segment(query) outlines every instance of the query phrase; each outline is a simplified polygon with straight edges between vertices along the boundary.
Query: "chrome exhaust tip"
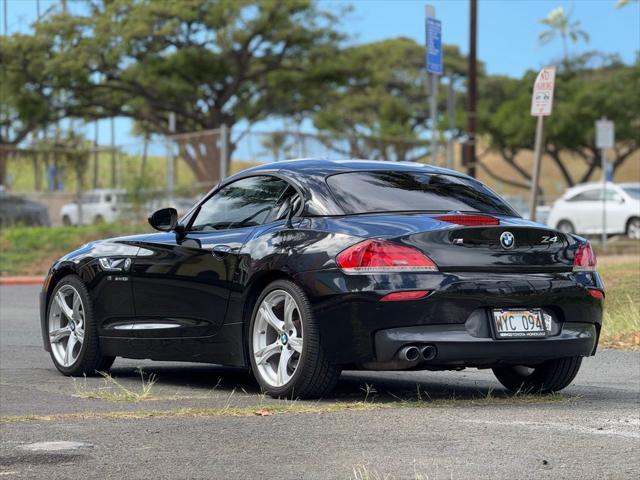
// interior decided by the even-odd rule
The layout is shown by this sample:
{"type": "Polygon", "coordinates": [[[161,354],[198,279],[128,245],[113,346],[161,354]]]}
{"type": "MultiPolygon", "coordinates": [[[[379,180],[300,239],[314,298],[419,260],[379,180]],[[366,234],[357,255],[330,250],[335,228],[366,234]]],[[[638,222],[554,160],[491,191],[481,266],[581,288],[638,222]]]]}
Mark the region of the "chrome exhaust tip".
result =
{"type": "Polygon", "coordinates": [[[434,359],[437,355],[437,350],[435,346],[433,345],[425,345],[420,349],[420,353],[423,360],[425,361],[429,361],[434,359]]]}
{"type": "Polygon", "coordinates": [[[402,360],[412,362],[418,360],[420,356],[420,350],[415,346],[409,345],[411,346],[405,346],[401,348],[398,354],[398,358],[402,360]]]}

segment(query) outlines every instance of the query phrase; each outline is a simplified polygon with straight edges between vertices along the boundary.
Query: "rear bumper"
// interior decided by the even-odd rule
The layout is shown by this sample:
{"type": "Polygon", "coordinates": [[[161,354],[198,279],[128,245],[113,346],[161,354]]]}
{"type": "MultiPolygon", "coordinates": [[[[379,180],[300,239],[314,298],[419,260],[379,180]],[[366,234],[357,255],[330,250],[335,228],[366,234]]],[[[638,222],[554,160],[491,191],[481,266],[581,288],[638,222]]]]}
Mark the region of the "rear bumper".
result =
{"type": "Polygon", "coordinates": [[[375,344],[376,360],[381,362],[393,360],[402,346],[409,345],[432,345],[436,347],[436,356],[432,360],[422,363],[427,366],[456,368],[460,366],[481,367],[485,366],[489,367],[504,364],[534,364],[549,359],[576,356],[589,356],[597,343],[597,332],[595,324],[567,322],[562,325],[561,330],[557,335],[543,339],[513,340],[496,340],[490,337],[479,337],[472,335],[464,325],[440,325],[420,326],[381,330],[375,334],[375,344]]]}
{"type": "Polygon", "coordinates": [[[518,359],[521,348],[532,349],[529,358],[540,359],[595,354],[602,318],[602,301],[591,297],[588,288],[604,289],[600,279],[595,272],[538,273],[522,274],[509,273],[449,272],[385,275],[346,275],[335,269],[306,272],[297,276],[296,281],[305,288],[320,328],[320,338],[328,358],[335,364],[348,365],[388,360],[399,349],[398,335],[415,334],[416,338],[407,337],[406,343],[442,343],[442,361],[447,365],[481,365],[518,359]],[[490,326],[491,308],[539,308],[552,317],[557,327],[552,336],[542,339],[520,340],[494,340],[490,326]],[[382,297],[392,291],[429,290],[431,294],[419,300],[380,302],[382,297]],[[585,325],[586,330],[581,330],[578,325],[585,325]],[[535,357],[536,348],[541,352],[535,357]]]}

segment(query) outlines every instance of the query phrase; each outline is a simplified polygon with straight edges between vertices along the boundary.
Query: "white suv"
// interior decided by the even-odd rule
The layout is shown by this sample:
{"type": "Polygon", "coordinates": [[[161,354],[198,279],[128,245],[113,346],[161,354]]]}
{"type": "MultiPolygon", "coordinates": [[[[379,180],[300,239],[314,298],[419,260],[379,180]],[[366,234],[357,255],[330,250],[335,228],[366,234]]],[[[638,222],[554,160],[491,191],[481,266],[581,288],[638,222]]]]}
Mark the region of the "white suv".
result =
{"type": "MultiPolygon", "coordinates": [[[[126,194],[125,190],[110,189],[97,189],[86,192],[82,196],[82,224],[86,225],[89,224],[106,222],[110,223],[122,217],[129,207],[129,205],[126,201],[126,194]]],[[[63,225],[79,225],[79,205],[77,199],[63,206],[61,210],[61,217],[63,225]]]]}
{"type": "Polygon", "coordinates": [[[590,234],[601,234],[603,230],[603,204],[606,204],[606,234],[626,234],[631,238],[640,239],[640,183],[624,183],[618,184],[606,183],[605,196],[606,202],[603,202],[603,185],[598,183],[590,183],[576,186],[568,190],[552,207],[547,223],[548,225],[565,233],[590,234]]]}

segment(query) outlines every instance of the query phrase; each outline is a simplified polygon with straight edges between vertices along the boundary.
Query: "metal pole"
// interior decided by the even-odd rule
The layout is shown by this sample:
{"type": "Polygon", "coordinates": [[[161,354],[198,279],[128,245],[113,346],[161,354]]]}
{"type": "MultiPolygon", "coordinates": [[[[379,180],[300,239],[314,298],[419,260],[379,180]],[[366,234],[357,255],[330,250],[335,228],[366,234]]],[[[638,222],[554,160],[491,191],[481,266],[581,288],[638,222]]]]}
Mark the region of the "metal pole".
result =
{"type": "Polygon", "coordinates": [[[431,86],[431,99],[430,106],[431,128],[432,129],[431,136],[431,150],[432,164],[437,165],[438,142],[437,119],[437,106],[438,80],[438,75],[434,74],[430,74],[431,86]]]}
{"type": "Polygon", "coordinates": [[[227,177],[228,155],[228,128],[226,124],[222,124],[220,128],[220,163],[219,167],[220,175],[220,181],[227,177]]]}
{"type": "Polygon", "coordinates": [[[455,101],[454,78],[454,74],[449,75],[448,89],[447,106],[449,125],[449,137],[447,141],[447,168],[452,169],[454,168],[454,158],[453,135],[455,128],[455,101]]]}
{"type": "Polygon", "coordinates": [[[607,169],[607,160],[606,156],[607,152],[605,148],[601,148],[601,159],[602,181],[602,234],[601,238],[603,249],[606,250],[607,244],[607,233],[606,210],[606,204],[607,200],[606,196],[607,176],[606,167],[607,169]]]}
{"type": "Polygon", "coordinates": [[[111,188],[115,189],[117,181],[116,159],[115,138],[115,121],[114,117],[110,117],[110,132],[111,140],[110,138],[111,158],[111,188]]]}
{"type": "Polygon", "coordinates": [[[540,170],[541,158],[544,134],[544,116],[538,116],[535,139],[534,154],[534,160],[533,175],[531,187],[530,221],[536,221],[536,211],[538,200],[538,189],[540,170]]]}
{"type": "Polygon", "coordinates": [[[8,36],[8,0],[4,0],[3,8],[4,10],[4,20],[3,24],[4,30],[4,36],[8,36]]]}
{"type": "Polygon", "coordinates": [[[477,85],[477,0],[470,0],[470,24],[469,28],[470,36],[470,41],[468,63],[468,90],[467,127],[468,139],[466,144],[467,154],[466,158],[467,162],[467,174],[473,177],[476,177],[476,147],[475,143],[476,125],[476,107],[477,85]]]}
{"type": "Polygon", "coordinates": [[[99,124],[96,119],[94,129],[94,155],[93,176],[93,180],[92,184],[94,189],[98,188],[99,166],[99,124]]]}
{"type": "MultiPolygon", "coordinates": [[[[167,186],[167,195],[169,200],[172,201],[173,199],[175,188],[175,158],[173,150],[173,139],[169,136],[167,139],[167,174],[166,178],[167,186]]],[[[176,120],[175,113],[169,113],[168,124],[168,129],[171,134],[175,133],[176,129],[176,120]]]]}

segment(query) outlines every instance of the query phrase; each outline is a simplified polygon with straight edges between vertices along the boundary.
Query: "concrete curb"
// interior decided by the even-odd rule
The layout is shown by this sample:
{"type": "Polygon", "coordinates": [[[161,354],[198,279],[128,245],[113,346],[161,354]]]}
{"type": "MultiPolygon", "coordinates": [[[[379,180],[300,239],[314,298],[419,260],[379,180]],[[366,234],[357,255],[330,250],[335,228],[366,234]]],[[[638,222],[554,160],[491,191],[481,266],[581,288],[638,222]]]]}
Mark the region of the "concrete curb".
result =
{"type": "Polygon", "coordinates": [[[40,285],[44,282],[44,277],[36,276],[15,276],[13,277],[0,277],[0,285],[40,285]]]}

